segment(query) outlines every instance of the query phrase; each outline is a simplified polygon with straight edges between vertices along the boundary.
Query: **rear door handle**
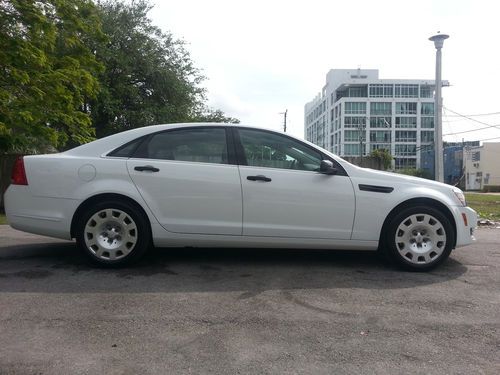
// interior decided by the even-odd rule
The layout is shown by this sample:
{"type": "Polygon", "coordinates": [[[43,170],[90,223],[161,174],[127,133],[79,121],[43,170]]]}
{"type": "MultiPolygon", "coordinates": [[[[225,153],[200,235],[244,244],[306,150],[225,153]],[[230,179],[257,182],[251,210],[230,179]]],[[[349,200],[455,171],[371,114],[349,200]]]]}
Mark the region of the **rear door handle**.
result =
{"type": "Polygon", "coordinates": [[[161,169],[148,165],[144,166],[136,166],[134,169],[134,170],[139,171],[159,172],[160,170],[161,169]]]}
{"type": "Polygon", "coordinates": [[[247,180],[254,181],[261,181],[268,182],[272,181],[272,179],[267,177],[263,175],[259,175],[255,176],[247,176],[247,180]]]}

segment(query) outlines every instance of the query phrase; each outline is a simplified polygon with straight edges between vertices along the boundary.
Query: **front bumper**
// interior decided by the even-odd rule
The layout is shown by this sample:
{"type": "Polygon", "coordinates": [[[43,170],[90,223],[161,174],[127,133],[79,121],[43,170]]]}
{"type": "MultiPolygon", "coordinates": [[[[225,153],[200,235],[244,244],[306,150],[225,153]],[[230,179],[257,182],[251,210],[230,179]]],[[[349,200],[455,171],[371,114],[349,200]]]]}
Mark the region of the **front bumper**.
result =
{"type": "Polygon", "coordinates": [[[456,248],[468,245],[476,241],[474,234],[477,224],[478,217],[476,211],[469,207],[455,206],[453,212],[455,219],[457,232],[456,243],[456,248]]]}

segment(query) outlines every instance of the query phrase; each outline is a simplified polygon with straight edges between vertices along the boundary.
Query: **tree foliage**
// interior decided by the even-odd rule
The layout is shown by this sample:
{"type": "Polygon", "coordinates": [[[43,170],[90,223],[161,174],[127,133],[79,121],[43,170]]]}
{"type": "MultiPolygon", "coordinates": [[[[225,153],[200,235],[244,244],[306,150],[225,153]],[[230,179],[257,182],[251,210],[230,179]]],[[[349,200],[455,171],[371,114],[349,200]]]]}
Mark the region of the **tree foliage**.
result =
{"type": "Polygon", "coordinates": [[[370,156],[378,160],[383,164],[384,170],[387,170],[391,165],[393,158],[389,150],[385,149],[374,149],[370,154],[370,156]]]}
{"type": "Polygon", "coordinates": [[[222,111],[205,107],[205,91],[200,85],[204,78],[196,68],[183,42],[154,26],[148,16],[151,7],[147,0],[118,1],[68,0],[0,0],[0,152],[33,152],[85,143],[94,138],[137,127],[163,123],[200,121],[221,122],[238,122],[236,118],[226,117],[222,111]]]}
{"type": "Polygon", "coordinates": [[[196,122],[204,122],[227,123],[232,123],[236,124],[241,123],[239,119],[228,116],[226,116],[222,110],[215,110],[203,107],[202,111],[194,115],[195,116],[191,119],[196,122]]]}
{"type": "Polygon", "coordinates": [[[0,152],[14,151],[25,152],[42,150],[51,146],[60,147],[69,139],[76,143],[82,143],[93,139],[94,131],[90,119],[83,106],[87,98],[95,97],[99,86],[95,75],[102,68],[87,45],[89,40],[101,40],[100,24],[93,3],[88,0],[0,0],[0,152]]]}
{"type": "Polygon", "coordinates": [[[102,136],[131,128],[161,123],[189,121],[202,106],[204,90],[197,85],[204,79],[195,67],[182,41],[177,40],[169,33],[165,33],[151,23],[147,15],[151,7],[147,1],[140,0],[129,3],[109,1],[100,4],[99,9],[103,31],[109,37],[106,43],[96,45],[97,57],[107,68],[99,77],[102,87],[96,99],[90,102],[92,117],[98,136],[102,136]]]}

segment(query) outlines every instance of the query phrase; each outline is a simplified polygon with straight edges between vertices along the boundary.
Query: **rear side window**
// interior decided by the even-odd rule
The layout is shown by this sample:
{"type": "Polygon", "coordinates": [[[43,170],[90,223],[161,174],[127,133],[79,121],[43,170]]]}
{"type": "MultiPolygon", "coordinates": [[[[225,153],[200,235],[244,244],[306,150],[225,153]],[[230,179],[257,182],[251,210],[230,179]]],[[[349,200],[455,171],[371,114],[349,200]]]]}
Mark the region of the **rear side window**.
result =
{"type": "Polygon", "coordinates": [[[114,150],[108,154],[108,156],[119,157],[131,157],[139,145],[144,139],[144,137],[141,137],[128,143],[114,150]]]}
{"type": "Polygon", "coordinates": [[[141,145],[133,157],[141,158],[207,163],[224,164],[228,164],[228,156],[226,138],[226,131],[222,128],[196,128],[194,129],[184,129],[168,131],[155,134],[146,142],[141,145]]]}

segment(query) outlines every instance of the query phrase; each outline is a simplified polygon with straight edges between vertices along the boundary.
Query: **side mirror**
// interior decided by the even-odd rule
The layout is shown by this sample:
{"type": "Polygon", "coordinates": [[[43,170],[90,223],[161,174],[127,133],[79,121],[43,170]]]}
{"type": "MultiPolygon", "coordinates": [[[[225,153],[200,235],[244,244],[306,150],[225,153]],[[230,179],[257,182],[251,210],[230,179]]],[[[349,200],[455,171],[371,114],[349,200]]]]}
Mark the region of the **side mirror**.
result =
{"type": "Polygon", "coordinates": [[[327,160],[322,160],[320,164],[320,167],[319,172],[323,174],[330,175],[334,175],[336,174],[338,170],[336,169],[331,161],[327,160]]]}

